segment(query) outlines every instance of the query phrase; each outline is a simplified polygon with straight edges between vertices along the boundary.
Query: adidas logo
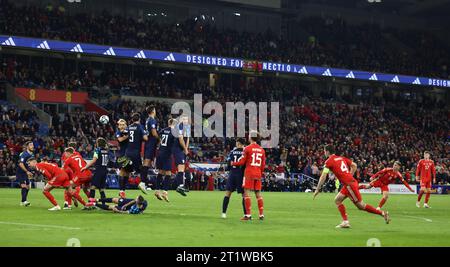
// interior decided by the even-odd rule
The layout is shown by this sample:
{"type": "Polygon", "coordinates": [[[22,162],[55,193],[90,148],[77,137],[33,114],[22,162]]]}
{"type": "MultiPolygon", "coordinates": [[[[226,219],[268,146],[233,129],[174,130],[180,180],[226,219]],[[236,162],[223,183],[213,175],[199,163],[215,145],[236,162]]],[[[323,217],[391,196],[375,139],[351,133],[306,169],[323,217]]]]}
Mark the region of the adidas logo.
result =
{"type": "Polygon", "coordinates": [[[108,50],[103,53],[104,55],[115,56],[116,55],[112,47],[111,46],[108,50]]]}
{"type": "Polygon", "coordinates": [[[173,55],[173,53],[171,53],[166,57],[165,56],[164,60],[169,61],[176,61],[173,55]]]}
{"type": "Polygon", "coordinates": [[[354,73],[351,71],[347,76],[346,74],[346,78],[355,79],[354,73]]]}
{"type": "Polygon", "coordinates": [[[14,41],[10,36],[8,39],[1,43],[3,45],[12,46],[16,46],[15,42],[14,41]]]}
{"type": "Polygon", "coordinates": [[[322,75],[323,76],[332,76],[332,75],[329,69],[325,69],[327,70],[323,72],[322,75]]]}
{"type": "Polygon", "coordinates": [[[49,45],[48,45],[47,41],[43,41],[42,43],[37,46],[37,48],[44,49],[50,49],[49,45]]]}
{"type": "Polygon", "coordinates": [[[392,82],[399,83],[400,82],[398,76],[396,76],[390,81],[392,82]]]}
{"type": "Polygon", "coordinates": [[[83,51],[81,46],[79,45],[81,44],[77,44],[77,45],[70,50],[70,51],[75,52],[81,52],[82,54],[83,51]]]}
{"type": "Polygon", "coordinates": [[[417,77],[412,83],[412,84],[421,85],[420,79],[417,77]]]}
{"type": "Polygon", "coordinates": [[[378,79],[376,74],[375,73],[368,79],[371,80],[377,81],[378,79]]]}
{"type": "Polygon", "coordinates": [[[133,57],[137,58],[141,58],[145,59],[146,57],[144,52],[142,51],[144,50],[142,50],[133,57]]]}
{"type": "Polygon", "coordinates": [[[299,73],[304,74],[308,74],[308,72],[305,66],[303,66],[299,71],[299,73]]]}

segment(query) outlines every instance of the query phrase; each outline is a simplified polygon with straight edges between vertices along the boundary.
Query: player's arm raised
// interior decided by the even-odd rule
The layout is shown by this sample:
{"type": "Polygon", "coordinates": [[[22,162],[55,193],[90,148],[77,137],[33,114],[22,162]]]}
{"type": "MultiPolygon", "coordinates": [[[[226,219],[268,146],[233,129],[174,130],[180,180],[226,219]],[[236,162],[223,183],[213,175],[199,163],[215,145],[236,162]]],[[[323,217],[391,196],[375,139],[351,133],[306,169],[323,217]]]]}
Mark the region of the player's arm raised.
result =
{"type": "Polygon", "coordinates": [[[382,170],[381,170],[371,176],[370,179],[371,183],[376,182],[382,175],[385,171],[385,169],[384,169],[382,170]]]}
{"type": "Polygon", "coordinates": [[[318,182],[317,187],[314,193],[313,198],[314,200],[316,197],[320,192],[320,188],[321,189],[325,181],[330,170],[325,165],[324,168],[318,182]]]}

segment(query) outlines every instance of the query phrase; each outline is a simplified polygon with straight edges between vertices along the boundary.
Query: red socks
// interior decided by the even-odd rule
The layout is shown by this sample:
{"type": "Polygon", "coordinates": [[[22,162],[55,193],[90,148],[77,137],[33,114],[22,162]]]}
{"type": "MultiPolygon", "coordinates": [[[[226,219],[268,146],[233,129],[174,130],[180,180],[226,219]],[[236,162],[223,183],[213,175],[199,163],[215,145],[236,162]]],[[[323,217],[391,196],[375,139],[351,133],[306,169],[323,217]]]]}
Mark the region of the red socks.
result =
{"type": "Polygon", "coordinates": [[[359,187],[357,188],[362,189],[366,189],[366,186],[364,185],[359,185],[359,187]]]}
{"type": "Polygon", "coordinates": [[[421,190],[420,191],[418,196],[418,200],[416,201],[420,202],[423,194],[425,193],[421,190]]]}
{"type": "Polygon", "coordinates": [[[348,219],[345,206],[342,204],[338,205],[337,207],[344,221],[347,221],[348,219]]]}
{"type": "Polygon", "coordinates": [[[377,215],[382,215],[382,211],[381,210],[377,210],[377,209],[370,205],[366,204],[365,208],[365,212],[366,211],[370,213],[379,214],[377,215]]]}
{"type": "Polygon", "coordinates": [[[261,216],[265,213],[263,213],[264,209],[263,198],[261,197],[259,198],[257,198],[259,213],[260,217],[261,216]]]}
{"type": "Polygon", "coordinates": [[[430,197],[430,193],[428,193],[430,192],[426,193],[425,202],[426,203],[428,203],[430,197]]]}
{"type": "Polygon", "coordinates": [[[51,193],[47,191],[43,191],[43,193],[48,200],[55,206],[57,206],[58,205],[54,197],[51,193]]]}
{"type": "Polygon", "coordinates": [[[378,207],[381,207],[379,208],[383,207],[384,203],[385,205],[386,199],[384,198],[383,197],[379,203],[378,207]]]}
{"type": "Polygon", "coordinates": [[[244,199],[245,203],[246,213],[245,215],[247,216],[251,216],[251,198],[249,196],[245,196],[244,199]]]}
{"type": "Polygon", "coordinates": [[[69,206],[72,205],[72,198],[66,189],[64,192],[64,198],[66,202],[67,202],[69,206]]]}

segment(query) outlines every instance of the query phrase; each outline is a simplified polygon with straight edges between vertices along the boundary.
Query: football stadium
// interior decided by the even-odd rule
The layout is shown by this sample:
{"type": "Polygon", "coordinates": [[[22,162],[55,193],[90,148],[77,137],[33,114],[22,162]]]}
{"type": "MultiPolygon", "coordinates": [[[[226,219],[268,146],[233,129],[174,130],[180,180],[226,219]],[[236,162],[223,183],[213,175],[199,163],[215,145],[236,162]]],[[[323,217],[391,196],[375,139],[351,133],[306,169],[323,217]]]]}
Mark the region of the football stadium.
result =
{"type": "MultiPolygon", "coordinates": [[[[448,33],[450,1],[386,0],[75,0],[0,0],[0,247],[216,247],[450,247],[450,37],[448,33]]],[[[270,255],[259,255],[256,261],[273,261],[270,255]]],[[[185,254],[180,261],[190,261],[185,254]]]]}

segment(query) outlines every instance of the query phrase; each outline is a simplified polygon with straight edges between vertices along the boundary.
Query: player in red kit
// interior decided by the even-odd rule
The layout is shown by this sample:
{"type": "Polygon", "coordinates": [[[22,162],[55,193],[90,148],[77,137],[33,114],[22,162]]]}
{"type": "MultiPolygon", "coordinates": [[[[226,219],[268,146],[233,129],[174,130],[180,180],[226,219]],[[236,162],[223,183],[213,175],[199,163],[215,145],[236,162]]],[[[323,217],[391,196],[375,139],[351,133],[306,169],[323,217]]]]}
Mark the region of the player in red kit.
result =
{"type": "MultiPolygon", "coordinates": [[[[65,202],[64,204],[64,208],[62,209],[66,209],[70,210],[71,208],[72,202],[72,198],[69,198],[68,196],[67,189],[64,193],[65,202]]],[[[68,148],[73,148],[74,152],[73,151],[73,155],[77,155],[81,157],[81,155],[80,153],[76,151],[77,145],[77,143],[73,141],[72,141],[68,143],[68,148]]],[[[63,167],[64,163],[68,157],[67,155],[69,155],[67,153],[63,153],[61,156],[61,163],[63,167]]],[[[79,194],[81,187],[80,186],[76,186],[75,191],[76,194],[79,194]]],[[[78,207],[78,203],[76,199],[76,198],[73,197],[74,204],[77,208],[78,207]]],[[[71,174],[73,172],[67,170],[65,171],[71,174]]]]}
{"type": "MultiPolygon", "coordinates": [[[[93,174],[90,170],[82,170],[87,164],[80,154],[75,152],[73,148],[69,146],[65,151],[66,160],[64,162],[63,168],[69,176],[70,180],[74,183],[77,188],[82,187],[85,193],[89,198],[89,191],[88,191],[93,174]]],[[[69,199],[66,194],[65,198],[68,203],[70,198],[69,199]]],[[[74,194],[79,196],[79,190],[74,194]]],[[[82,204],[85,205],[83,200],[82,204]]]]}
{"type": "Polygon", "coordinates": [[[326,145],[324,148],[325,157],[329,158],[325,161],[325,165],[319,180],[313,199],[319,194],[320,190],[326,179],[329,172],[331,170],[343,186],[341,190],[335,198],[335,203],[344,221],[336,227],[339,228],[350,228],[350,225],[343,202],[348,196],[358,209],[367,211],[367,212],[376,214],[384,217],[386,223],[390,222],[389,213],[386,211],[378,210],[372,206],[363,202],[359,189],[358,181],[353,176],[357,168],[357,165],[349,159],[342,156],[335,155],[334,147],[331,145],[326,145]]]}
{"type": "Polygon", "coordinates": [[[388,185],[395,182],[396,178],[400,179],[403,184],[412,192],[415,192],[410,186],[407,181],[404,180],[403,177],[399,171],[402,164],[398,161],[394,162],[394,163],[392,168],[384,168],[369,178],[371,182],[367,185],[360,185],[358,189],[369,189],[373,187],[380,188],[383,196],[377,208],[379,211],[387,201],[389,194],[389,189],[388,185]]]}
{"type": "Polygon", "coordinates": [[[431,208],[428,204],[431,192],[432,182],[432,176],[433,178],[433,183],[436,183],[436,172],[434,162],[430,158],[430,154],[427,150],[424,153],[424,159],[419,160],[416,170],[416,179],[419,179],[421,188],[418,197],[416,204],[417,207],[420,208],[420,202],[422,197],[425,192],[426,194],[425,201],[423,206],[426,208],[431,208]]]}
{"type": "Polygon", "coordinates": [[[73,187],[67,174],[63,169],[59,168],[57,164],[50,163],[46,162],[37,163],[37,160],[34,158],[30,158],[27,162],[28,166],[32,169],[34,169],[45,176],[47,180],[47,183],[43,189],[43,193],[48,200],[55,206],[51,208],[50,207],[49,211],[54,211],[61,210],[61,208],[56,201],[54,197],[50,192],[54,188],[60,187],[65,188],[68,192],[69,196],[72,197],[73,192],[73,187]]]}
{"type": "Polygon", "coordinates": [[[259,219],[262,220],[264,219],[264,212],[263,198],[261,194],[261,190],[262,186],[261,181],[263,174],[265,166],[265,162],[266,158],[264,149],[260,146],[257,143],[259,139],[258,133],[256,131],[252,131],[249,135],[249,139],[250,145],[246,146],[244,149],[242,157],[236,162],[231,163],[232,166],[241,166],[245,165],[244,177],[243,179],[244,199],[245,209],[246,211],[244,217],[240,220],[246,221],[251,219],[251,201],[250,192],[254,191],[256,196],[259,210],[259,219]]]}

